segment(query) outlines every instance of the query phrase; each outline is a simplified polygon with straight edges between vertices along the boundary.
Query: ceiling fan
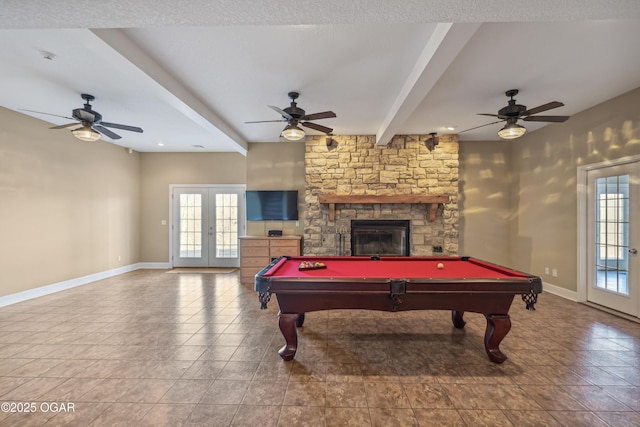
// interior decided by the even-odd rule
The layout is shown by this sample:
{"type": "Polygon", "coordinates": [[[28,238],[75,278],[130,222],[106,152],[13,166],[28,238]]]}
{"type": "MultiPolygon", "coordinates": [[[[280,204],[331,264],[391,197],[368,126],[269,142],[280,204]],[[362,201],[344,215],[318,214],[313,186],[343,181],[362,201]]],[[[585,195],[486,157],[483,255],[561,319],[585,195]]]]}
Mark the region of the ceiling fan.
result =
{"type": "Polygon", "coordinates": [[[298,125],[319,131],[328,135],[332,133],[333,129],[325,126],[310,122],[309,120],[316,120],[336,117],[335,113],[331,111],[327,111],[311,114],[306,114],[305,110],[298,107],[295,101],[299,96],[299,92],[289,92],[288,96],[291,100],[290,106],[283,109],[269,105],[268,107],[272,109],[282,116],[282,119],[278,120],[254,121],[244,123],[288,122],[281,135],[286,139],[291,140],[300,140],[305,136],[305,132],[298,125]]]}
{"type": "Polygon", "coordinates": [[[141,133],[144,131],[141,128],[132,126],[106,122],[102,121],[102,115],[92,109],[90,102],[96,98],[92,95],[88,94],[80,94],[85,101],[84,107],[72,110],[72,117],[63,116],[30,110],[22,110],[40,114],[44,114],[78,121],[71,123],[52,127],[49,129],[62,129],[79,125],[81,126],[71,131],[76,138],[85,141],[95,141],[101,138],[101,134],[105,135],[114,140],[121,139],[121,136],[110,130],[107,127],[141,133]]]}
{"type": "Polygon", "coordinates": [[[529,109],[524,105],[516,104],[515,96],[519,93],[518,89],[513,89],[505,92],[505,95],[510,98],[507,106],[499,110],[498,114],[478,113],[481,115],[500,118],[500,120],[482,125],[459,132],[461,133],[502,122],[506,122],[505,126],[497,134],[504,139],[513,139],[523,136],[527,129],[517,123],[518,120],[544,122],[564,122],[570,118],[570,116],[540,116],[536,114],[556,108],[564,106],[562,102],[554,101],[529,109]]]}

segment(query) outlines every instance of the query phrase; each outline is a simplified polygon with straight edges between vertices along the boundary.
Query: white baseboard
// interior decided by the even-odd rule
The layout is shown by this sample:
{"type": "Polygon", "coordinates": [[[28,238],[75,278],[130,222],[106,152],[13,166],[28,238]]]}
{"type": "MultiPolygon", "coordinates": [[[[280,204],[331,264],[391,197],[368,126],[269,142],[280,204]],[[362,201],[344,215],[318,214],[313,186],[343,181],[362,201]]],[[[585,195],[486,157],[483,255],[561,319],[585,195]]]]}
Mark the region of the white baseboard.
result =
{"type": "Polygon", "coordinates": [[[0,297],[0,307],[6,306],[58,292],[91,283],[97,281],[140,269],[170,269],[170,263],[137,263],[105,271],[48,285],[13,294],[0,297]]]}
{"type": "Polygon", "coordinates": [[[572,291],[549,283],[544,281],[543,286],[543,292],[545,292],[553,294],[572,301],[577,302],[578,300],[576,291],[572,291]]]}

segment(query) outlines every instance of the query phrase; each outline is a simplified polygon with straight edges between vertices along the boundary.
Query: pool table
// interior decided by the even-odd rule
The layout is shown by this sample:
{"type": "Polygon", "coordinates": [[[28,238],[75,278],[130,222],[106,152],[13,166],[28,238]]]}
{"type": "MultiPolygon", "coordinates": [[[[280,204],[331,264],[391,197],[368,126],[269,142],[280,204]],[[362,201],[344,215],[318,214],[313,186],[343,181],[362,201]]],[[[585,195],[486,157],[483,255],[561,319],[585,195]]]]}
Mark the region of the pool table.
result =
{"type": "Polygon", "coordinates": [[[423,310],[430,309],[451,310],[453,325],[457,328],[463,328],[465,324],[463,317],[465,311],[482,313],[487,321],[484,339],[485,349],[491,362],[501,363],[508,358],[498,347],[512,326],[508,312],[515,295],[520,294],[528,309],[533,310],[538,294],[542,292],[542,280],[538,277],[470,257],[333,257],[300,256],[277,258],[255,276],[255,289],[259,294],[261,308],[266,308],[272,294],[276,295],[279,308],[279,327],[287,344],[278,352],[284,360],[293,360],[297,349],[297,327],[303,326],[305,312],[335,309],[366,309],[387,311],[423,310]],[[300,270],[301,266],[307,266],[314,263],[316,268],[300,270]]]}

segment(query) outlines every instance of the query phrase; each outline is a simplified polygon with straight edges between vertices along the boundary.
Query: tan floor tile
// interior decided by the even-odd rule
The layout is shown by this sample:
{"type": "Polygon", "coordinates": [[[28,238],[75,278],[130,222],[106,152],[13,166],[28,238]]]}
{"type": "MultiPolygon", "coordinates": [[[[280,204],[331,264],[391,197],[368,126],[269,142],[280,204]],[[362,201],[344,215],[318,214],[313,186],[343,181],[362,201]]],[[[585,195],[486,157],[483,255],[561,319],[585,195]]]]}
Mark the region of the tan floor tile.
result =
{"type": "Polygon", "coordinates": [[[320,406],[324,407],[326,403],[326,383],[317,381],[299,382],[290,381],[286,390],[283,404],[286,406],[320,406]]]}
{"type": "Polygon", "coordinates": [[[137,426],[159,427],[163,426],[170,427],[179,426],[186,421],[196,405],[194,404],[155,404],[140,421],[137,426]]]}
{"type": "Polygon", "coordinates": [[[412,410],[410,409],[384,408],[377,408],[370,408],[369,413],[371,420],[371,425],[375,427],[402,427],[419,426],[418,422],[412,410]]]}
{"type": "Polygon", "coordinates": [[[364,383],[358,382],[349,382],[345,383],[341,382],[326,382],[326,407],[340,407],[359,408],[368,407],[364,383]]]}
{"type": "Polygon", "coordinates": [[[263,381],[252,381],[249,386],[243,398],[242,403],[244,405],[266,405],[270,406],[281,405],[283,404],[284,398],[288,385],[288,383],[284,381],[277,382],[263,381]]]}
{"type": "Polygon", "coordinates": [[[218,375],[218,379],[231,380],[251,380],[253,377],[259,365],[259,361],[244,361],[244,362],[231,360],[227,363],[218,375]]]}
{"type": "Polygon", "coordinates": [[[148,379],[140,379],[136,381],[135,385],[128,389],[118,400],[118,402],[145,403],[155,403],[159,401],[172,386],[176,380],[148,379]]]}
{"type": "Polygon", "coordinates": [[[480,409],[482,410],[472,410],[464,409],[462,410],[458,410],[459,414],[467,425],[477,427],[513,427],[514,425],[506,416],[502,411],[498,410],[480,409]]]}
{"type": "Polygon", "coordinates": [[[201,404],[216,404],[223,405],[240,404],[249,385],[250,381],[220,380],[215,380],[208,390],[203,396],[201,400],[201,404]]]}
{"type": "Polygon", "coordinates": [[[410,408],[411,406],[408,398],[404,391],[403,386],[399,383],[366,382],[364,384],[368,405],[369,407],[382,408],[410,408]]]}
{"type": "Polygon", "coordinates": [[[640,387],[614,386],[606,386],[602,388],[611,396],[615,399],[626,405],[635,411],[640,411],[640,387]]]}
{"type": "Polygon", "coordinates": [[[467,425],[463,420],[457,410],[447,409],[414,409],[415,417],[420,426],[436,426],[459,427],[466,427],[467,425]]]}
{"type": "Polygon", "coordinates": [[[134,403],[114,403],[106,408],[90,425],[91,427],[104,426],[118,426],[135,425],[146,415],[153,406],[152,404],[134,403]]]}
{"type": "Polygon", "coordinates": [[[326,427],[359,426],[371,426],[371,420],[369,415],[369,411],[365,408],[346,408],[328,407],[325,411],[325,417],[326,427]]]}
{"type": "Polygon", "coordinates": [[[263,427],[276,427],[278,422],[282,406],[266,406],[262,405],[258,406],[248,405],[243,405],[239,406],[237,411],[231,423],[231,426],[246,427],[258,426],[263,427]]]}
{"type": "Polygon", "coordinates": [[[281,410],[277,426],[282,427],[296,426],[297,427],[322,427],[326,425],[325,411],[325,407],[301,406],[283,406],[281,410]]]}
{"type": "Polygon", "coordinates": [[[95,387],[88,391],[77,399],[80,402],[91,402],[95,403],[104,402],[115,402],[131,388],[137,385],[137,380],[133,379],[102,379],[95,387]]]}
{"type": "Polygon", "coordinates": [[[66,402],[76,402],[82,396],[94,388],[101,383],[101,379],[81,378],[70,378],[68,379],[64,379],[63,383],[41,395],[40,399],[45,401],[66,402]]]}
{"type": "Polygon", "coordinates": [[[608,427],[610,426],[595,414],[587,411],[551,411],[549,412],[562,426],[581,427],[608,427]]]}
{"type": "Polygon", "coordinates": [[[513,424],[514,426],[521,427],[560,427],[563,425],[548,412],[539,410],[537,411],[524,410],[526,411],[518,410],[504,410],[503,412],[506,416],[513,424]]]}
{"type": "Polygon", "coordinates": [[[63,378],[33,378],[28,381],[5,393],[2,397],[4,400],[28,402],[34,401],[51,390],[57,387],[66,380],[63,378]]]}
{"type": "Polygon", "coordinates": [[[86,427],[111,405],[111,403],[100,403],[78,402],[74,402],[74,407],[73,411],[62,412],[55,414],[55,416],[49,419],[45,426],[50,427],[64,426],[65,427],[86,427]]]}
{"type": "Polygon", "coordinates": [[[549,411],[583,411],[588,409],[572,397],[572,395],[559,386],[546,386],[524,385],[521,388],[536,402],[545,409],[549,411]]]}
{"type": "Polygon", "coordinates": [[[408,398],[412,408],[430,408],[453,409],[454,405],[448,397],[446,392],[440,384],[410,383],[402,386],[406,395],[408,398]]]}
{"type": "Polygon", "coordinates": [[[636,412],[596,412],[597,416],[606,422],[611,426],[620,427],[635,427],[640,425],[640,413],[636,412]]]}
{"type": "Polygon", "coordinates": [[[164,403],[198,403],[209,389],[213,383],[213,380],[203,379],[191,379],[187,380],[178,380],[164,393],[159,402],[164,403]]]}

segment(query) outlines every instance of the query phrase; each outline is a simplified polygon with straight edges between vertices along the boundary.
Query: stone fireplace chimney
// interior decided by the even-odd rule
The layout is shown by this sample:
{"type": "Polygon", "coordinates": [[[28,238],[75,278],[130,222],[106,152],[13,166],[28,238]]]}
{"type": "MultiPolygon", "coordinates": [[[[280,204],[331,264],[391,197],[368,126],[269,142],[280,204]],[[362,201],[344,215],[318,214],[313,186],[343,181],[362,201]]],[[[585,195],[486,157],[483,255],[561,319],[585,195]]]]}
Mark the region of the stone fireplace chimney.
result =
{"type": "Polygon", "coordinates": [[[375,146],[375,136],[332,136],[332,145],[326,146],[326,137],[308,137],[306,142],[305,165],[306,176],[305,195],[304,240],[303,255],[351,255],[351,220],[406,220],[410,222],[410,255],[417,256],[440,255],[458,255],[458,148],[457,135],[441,135],[437,146],[431,151],[425,146],[430,135],[398,135],[386,146],[375,146]],[[448,196],[447,202],[431,205],[427,203],[375,203],[375,198],[364,203],[336,203],[330,216],[329,204],[320,202],[320,195],[415,196],[448,196]]]}

